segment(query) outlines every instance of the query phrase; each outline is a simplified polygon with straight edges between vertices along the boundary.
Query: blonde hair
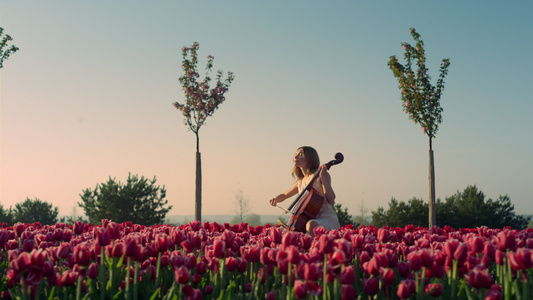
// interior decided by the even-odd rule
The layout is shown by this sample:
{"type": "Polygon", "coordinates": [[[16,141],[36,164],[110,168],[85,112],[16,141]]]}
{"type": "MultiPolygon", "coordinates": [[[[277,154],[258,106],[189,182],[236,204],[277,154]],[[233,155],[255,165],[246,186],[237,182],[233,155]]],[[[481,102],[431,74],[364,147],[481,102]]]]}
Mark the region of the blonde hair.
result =
{"type": "Polygon", "coordinates": [[[306,175],[315,173],[318,169],[320,165],[320,160],[317,151],[313,148],[309,146],[302,146],[297,149],[297,151],[301,149],[303,150],[303,156],[306,160],[308,169],[307,170],[308,174],[303,174],[302,170],[298,167],[294,166],[292,172],[292,176],[298,179],[301,179],[306,175]]]}

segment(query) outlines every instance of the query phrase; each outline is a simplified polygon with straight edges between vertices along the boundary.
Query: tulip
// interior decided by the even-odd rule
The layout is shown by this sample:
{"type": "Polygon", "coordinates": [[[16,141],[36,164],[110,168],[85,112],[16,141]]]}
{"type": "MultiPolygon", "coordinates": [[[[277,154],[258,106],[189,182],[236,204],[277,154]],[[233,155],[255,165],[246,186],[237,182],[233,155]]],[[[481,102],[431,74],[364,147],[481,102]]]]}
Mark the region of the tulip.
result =
{"type": "Polygon", "coordinates": [[[363,289],[364,293],[368,295],[372,295],[376,294],[379,288],[379,282],[376,276],[371,278],[364,278],[363,281],[363,289]]]}
{"type": "Polygon", "coordinates": [[[293,264],[296,265],[300,262],[300,258],[299,251],[297,247],[291,245],[286,248],[287,256],[288,261],[293,264]]]}
{"type": "Polygon", "coordinates": [[[189,278],[189,271],[185,266],[181,266],[175,270],[175,279],[177,283],[181,284],[185,284],[188,282],[189,278]]]}
{"type": "Polygon", "coordinates": [[[308,290],[307,284],[304,281],[300,280],[295,280],[294,285],[294,295],[296,299],[303,299],[307,296],[308,290]]]}
{"type": "Polygon", "coordinates": [[[422,266],[422,259],[419,253],[417,252],[412,252],[410,253],[409,253],[407,258],[408,258],[409,265],[411,270],[415,270],[415,271],[419,270],[422,266]]]}
{"type": "Polygon", "coordinates": [[[478,289],[481,288],[490,288],[493,283],[493,279],[488,270],[479,266],[471,270],[468,274],[464,276],[467,282],[473,287],[478,289]]]}
{"type": "Polygon", "coordinates": [[[356,290],[352,284],[343,284],[341,288],[341,296],[343,300],[355,300],[357,296],[356,290]]]}
{"type": "Polygon", "coordinates": [[[442,293],[442,285],[440,284],[429,283],[425,288],[425,293],[428,294],[433,297],[440,297],[442,293]]]}
{"type": "Polygon", "coordinates": [[[86,266],[89,265],[91,258],[91,252],[86,243],[82,244],[79,244],[74,247],[73,256],[73,262],[82,266],[86,266]]]}
{"type": "Polygon", "coordinates": [[[341,272],[339,279],[340,283],[344,285],[344,284],[353,285],[355,281],[356,277],[355,272],[352,265],[349,266],[345,267],[341,272]]]}
{"type": "Polygon", "coordinates": [[[217,238],[213,241],[213,253],[216,258],[224,258],[225,256],[226,243],[221,239],[217,238]]]}
{"type": "Polygon", "coordinates": [[[318,263],[308,263],[304,265],[304,276],[303,274],[304,279],[305,279],[309,281],[315,281],[319,279],[321,275],[322,269],[321,265],[318,263]]]}
{"type": "Polygon", "coordinates": [[[88,278],[95,279],[98,275],[98,265],[94,262],[92,263],[91,263],[88,269],[86,274],[88,278]]]}
{"type": "Polygon", "coordinates": [[[454,260],[463,261],[466,259],[467,255],[467,250],[468,250],[467,246],[463,243],[459,244],[453,255],[454,260]]]}
{"type": "Polygon", "coordinates": [[[237,261],[235,257],[227,257],[226,260],[226,268],[228,272],[233,272],[237,267],[237,261]]]}
{"type": "Polygon", "coordinates": [[[398,263],[397,268],[398,272],[401,277],[408,277],[410,273],[411,275],[411,270],[409,265],[407,262],[403,262],[403,261],[398,263]]]}
{"type": "Polygon", "coordinates": [[[319,237],[319,250],[321,253],[328,254],[334,251],[334,240],[328,236],[324,234],[319,237]]]}
{"type": "Polygon", "coordinates": [[[281,246],[282,244],[282,249],[286,250],[289,246],[298,246],[298,241],[299,241],[297,233],[292,231],[285,231],[285,232],[282,237],[281,246]]]}
{"type": "Polygon", "coordinates": [[[381,268],[380,271],[382,281],[384,285],[391,285],[393,284],[395,279],[395,275],[393,269],[389,268],[381,268]]]}
{"type": "Polygon", "coordinates": [[[397,291],[397,296],[401,299],[406,299],[410,298],[411,294],[412,294],[410,289],[406,282],[402,280],[399,285],[397,291]]]}
{"type": "Polygon", "coordinates": [[[517,243],[516,243],[514,231],[509,230],[505,230],[500,232],[496,235],[497,249],[505,253],[507,249],[514,251],[517,247],[517,243]]]}

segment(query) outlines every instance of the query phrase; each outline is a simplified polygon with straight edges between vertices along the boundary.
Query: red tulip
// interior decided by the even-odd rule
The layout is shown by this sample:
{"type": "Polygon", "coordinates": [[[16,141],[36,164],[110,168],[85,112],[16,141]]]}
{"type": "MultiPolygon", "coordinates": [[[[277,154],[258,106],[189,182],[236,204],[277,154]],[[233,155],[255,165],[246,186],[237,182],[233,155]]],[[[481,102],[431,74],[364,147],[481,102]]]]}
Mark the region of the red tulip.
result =
{"type": "Polygon", "coordinates": [[[355,281],[356,277],[355,272],[352,265],[345,267],[341,272],[339,279],[340,283],[344,285],[346,284],[353,285],[353,284],[355,281]]]}
{"type": "Polygon", "coordinates": [[[364,293],[368,295],[372,295],[376,294],[379,288],[379,282],[376,276],[371,278],[364,278],[363,281],[363,289],[364,293]]]}
{"type": "Polygon", "coordinates": [[[201,274],[199,275],[204,275],[207,271],[207,264],[204,262],[201,261],[197,263],[196,268],[196,273],[201,274]]]}
{"type": "Polygon", "coordinates": [[[475,253],[479,253],[483,251],[485,245],[484,241],[481,237],[477,236],[474,236],[468,240],[467,243],[470,251],[474,252],[475,253]]]}
{"type": "Polygon", "coordinates": [[[409,264],[411,270],[415,270],[415,271],[419,270],[422,266],[422,259],[419,253],[417,252],[410,252],[407,257],[409,264]]]}
{"type": "Polygon", "coordinates": [[[294,295],[296,299],[302,299],[306,298],[308,292],[308,288],[306,283],[304,281],[300,280],[295,280],[294,285],[294,295]]]}
{"type": "Polygon", "coordinates": [[[236,235],[233,231],[227,230],[225,230],[222,234],[221,236],[221,240],[224,241],[227,248],[231,248],[233,246],[236,236],[236,235]]]}
{"type": "Polygon", "coordinates": [[[334,251],[334,240],[330,237],[324,234],[319,237],[319,250],[321,253],[328,254],[334,251]]]}
{"type": "Polygon", "coordinates": [[[37,286],[41,283],[42,277],[42,273],[40,270],[36,269],[30,269],[25,275],[24,280],[27,285],[33,286],[37,286]]]}
{"type": "Polygon", "coordinates": [[[304,266],[304,279],[305,279],[309,281],[315,281],[319,279],[321,275],[322,269],[321,265],[318,263],[306,263],[304,266]]]}
{"type": "Polygon", "coordinates": [[[22,272],[28,268],[31,264],[31,259],[30,255],[26,252],[21,252],[16,259],[12,261],[12,266],[10,266],[18,272],[22,272]]]}
{"type": "Polygon", "coordinates": [[[377,238],[380,243],[386,243],[390,240],[391,236],[391,235],[388,229],[380,228],[377,233],[377,238]]]}
{"type": "Polygon", "coordinates": [[[403,262],[398,262],[397,268],[398,272],[401,277],[408,277],[410,273],[411,275],[411,270],[409,264],[406,262],[401,261],[403,262]]]}
{"type": "Polygon", "coordinates": [[[215,239],[213,242],[213,253],[216,258],[224,258],[225,256],[226,245],[225,243],[222,239],[216,238],[215,239]]]}
{"type": "Polygon", "coordinates": [[[83,244],[76,245],[74,248],[73,255],[73,262],[82,266],[86,266],[90,263],[91,257],[91,252],[87,245],[88,244],[83,243],[83,244]]]}
{"type": "Polygon", "coordinates": [[[449,257],[453,258],[456,250],[460,243],[458,240],[452,239],[448,239],[444,244],[444,251],[448,257],[449,257]]]}
{"type": "Polygon", "coordinates": [[[468,283],[473,287],[478,289],[481,288],[490,288],[493,283],[493,279],[490,274],[488,270],[485,268],[479,267],[475,267],[477,268],[472,269],[468,274],[464,275],[465,278],[468,283]]]}
{"type": "Polygon", "coordinates": [[[382,281],[384,285],[391,285],[393,284],[395,279],[395,275],[393,269],[387,268],[381,268],[380,271],[382,281]]]}
{"type": "Polygon", "coordinates": [[[464,243],[460,243],[454,253],[453,257],[454,259],[459,261],[463,261],[466,259],[467,255],[468,248],[467,247],[464,243]]]}
{"type": "Polygon", "coordinates": [[[237,261],[235,257],[227,257],[226,260],[226,268],[228,272],[232,272],[236,270],[237,266],[237,261]]]}
{"type": "Polygon", "coordinates": [[[282,249],[286,250],[288,246],[298,246],[298,241],[299,241],[298,237],[298,233],[291,231],[285,231],[282,237],[281,246],[282,244],[282,249]]]}
{"type": "Polygon", "coordinates": [[[110,240],[108,235],[105,234],[105,229],[102,227],[95,227],[93,230],[93,236],[97,243],[101,246],[106,246],[110,244],[110,240]]]}
{"type": "Polygon", "coordinates": [[[288,256],[286,252],[285,251],[281,251],[279,252],[278,252],[276,260],[278,268],[279,273],[282,274],[287,274],[288,270],[288,256]]]}
{"type": "Polygon", "coordinates": [[[440,284],[429,283],[425,288],[425,293],[428,294],[433,297],[440,297],[442,293],[442,285],[440,284]]]}
{"type": "Polygon", "coordinates": [[[505,253],[500,250],[496,250],[495,255],[495,262],[499,265],[503,265],[505,256],[505,253]]]}
{"type": "Polygon", "coordinates": [[[342,300],[355,300],[357,296],[356,290],[352,284],[343,284],[341,288],[341,294],[342,300]]]}
{"type": "Polygon", "coordinates": [[[88,269],[86,274],[88,278],[95,279],[98,275],[98,265],[94,262],[92,263],[91,263],[88,269]]]}
{"type": "Polygon", "coordinates": [[[57,284],[61,287],[66,286],[73,286],[75,283],[78,276],[78,274],[70,270],[66,270],[61,276],[58,280],[57,284]]]}
{"type": "Polygon", "coordinates": [[[291,245],[286,248],[287,256],[289,262],[295,265],[296,265],[300,262],[300,258],[299,251],[297,247],[291,245]]]}
{"type": "Polygon", "coordinates": [[[517,244],[514,231],[508,230],[504,230],[499,232],[496,236],[497,247],[500,251],[504,252],[508,249],[513,251],[517,249],[517,244]]]}
{"type": "Polygon", "coordinates": [[[502,299],[502,289],[500,285],[495,284],[491,286],[491,287],[487,292],[485,298],[485,300],[498,300],[502,299]]]}
{"type": "Polygon", "coordinates": [[[188,282],[189,278],[189,271],[185,266],[181,266],[175,270],[175,278],[176,282],[181,284],[185,284],[188,282]]]}
{"type": "Polygon", "coordinates": [[[398,286],[397,295],[400,299],[408,299],[416,290],[416,284],[413,280],[407,279],[409,280],[402,280],[398,286]]]}
{"type": "Polygon", "coordinates": [[[496,251],[495,247],[492,243],[488,242],[487,241],[484,245],[484,249],[483,251],[484,255],[488,256],[492,259],[496,258],[495,257],[495,251],[496,251]]]}

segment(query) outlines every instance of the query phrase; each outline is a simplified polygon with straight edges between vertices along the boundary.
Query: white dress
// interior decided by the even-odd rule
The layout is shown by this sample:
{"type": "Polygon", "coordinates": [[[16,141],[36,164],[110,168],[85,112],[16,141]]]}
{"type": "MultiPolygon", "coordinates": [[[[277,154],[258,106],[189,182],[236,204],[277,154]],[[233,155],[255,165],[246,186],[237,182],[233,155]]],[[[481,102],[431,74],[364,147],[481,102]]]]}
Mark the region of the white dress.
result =
{"type": "MultiPolygon", "coordinates": [[[[340,225],[337,214],[333,209],[332,205],[324,198],[323,204],[316,218],[312,220],[317,222],[320,226],[325,228],[326,230],[339,229],[340,225]]],[[[307,185],[311,178],[305,179],[298,179],[298,194],[301,194],[303,190],[307,187],[307,185]]],[[[318,179],[317,178],[313,184],[313,188],[316,190],[320,190],[322,189],[318,179]]]]}

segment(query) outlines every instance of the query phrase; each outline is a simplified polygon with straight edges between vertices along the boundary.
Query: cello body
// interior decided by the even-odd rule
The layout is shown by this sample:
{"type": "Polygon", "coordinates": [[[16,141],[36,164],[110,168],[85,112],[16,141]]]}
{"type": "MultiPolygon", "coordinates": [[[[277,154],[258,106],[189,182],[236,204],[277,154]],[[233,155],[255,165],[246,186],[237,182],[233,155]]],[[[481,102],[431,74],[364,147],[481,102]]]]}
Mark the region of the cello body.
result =
{"type": "Polygon", "coordinates": [[[290,218],[287,224],[288,229],[292,231],[296,231],[305,233],[307,231],[306,226],[307,222],[315,218],[318,214],[325,200],[324,196],[321,196],[313,189],[304,192],[298,200],[292,210],[293,213],[290,218]]]}

